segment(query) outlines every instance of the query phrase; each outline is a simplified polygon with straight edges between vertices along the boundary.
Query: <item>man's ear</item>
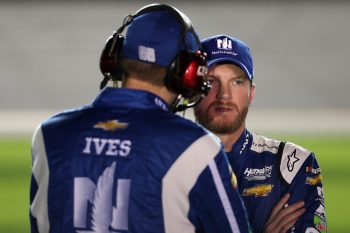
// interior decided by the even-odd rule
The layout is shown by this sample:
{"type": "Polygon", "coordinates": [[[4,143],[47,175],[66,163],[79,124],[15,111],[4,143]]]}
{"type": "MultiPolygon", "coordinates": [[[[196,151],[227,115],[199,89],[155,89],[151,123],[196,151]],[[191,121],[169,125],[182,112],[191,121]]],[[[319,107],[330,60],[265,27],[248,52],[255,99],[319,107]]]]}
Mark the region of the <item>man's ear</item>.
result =
{"type": "Polygon", "coordinates": [[[253,81],[250,88],[249,97],[249,105],[251,105],[253,103],[255,95],[255,91],[256,85],[253,81]]]}

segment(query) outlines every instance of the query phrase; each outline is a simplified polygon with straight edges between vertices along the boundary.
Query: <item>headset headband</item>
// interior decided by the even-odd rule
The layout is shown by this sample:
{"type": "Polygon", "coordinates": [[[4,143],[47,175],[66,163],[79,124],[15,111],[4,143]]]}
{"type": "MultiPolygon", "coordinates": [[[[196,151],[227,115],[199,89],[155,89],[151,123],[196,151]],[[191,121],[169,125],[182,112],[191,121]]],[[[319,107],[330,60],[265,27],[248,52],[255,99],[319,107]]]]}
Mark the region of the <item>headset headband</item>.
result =
{"type": "MultiPolygon", "coordinates": [[[[110,79],[117,80],[122,80],[122,72],[120,64],[121,51],[126,48],[124,38],[128,41],[128,34],[125,38],[122,34],[125,28],[131,24],[138,17],[147,13],[157,11],[167,11],[181,26],[181,30],[179,34],[177,50],[175,54],[167,68],[167,73],[164,82],[168,89],[183,96],[183,97],[188,98],[201,94],[206,94],[209,90],[208,84],[203,81],[206,68],[206,55],[200,51],[196,51],[201,45],[199,38],[192,26],[190,19],[183,13],[174,7],[162,4],[152,4],[142,8],[135,13],[124,18],[123,23],[113,35],[107,40],[106,45],[102,53],[100,61],[100,67],[104,77],[100,87],[102,89],[110,79]]],[[[131,54],[127,52],[126,54],[131,54]]]]}

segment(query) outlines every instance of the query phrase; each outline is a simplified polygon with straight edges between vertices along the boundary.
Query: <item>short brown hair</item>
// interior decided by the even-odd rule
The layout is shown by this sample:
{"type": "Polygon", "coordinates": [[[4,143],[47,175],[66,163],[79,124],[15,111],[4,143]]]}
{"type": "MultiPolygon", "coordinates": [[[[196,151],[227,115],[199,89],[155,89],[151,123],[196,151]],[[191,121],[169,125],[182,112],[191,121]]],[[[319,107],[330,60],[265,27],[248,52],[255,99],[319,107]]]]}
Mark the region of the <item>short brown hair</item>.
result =
{"type": "Polygon", "coordinates": [[[125,76],[125,78],[127,78],[131,76],[143,81],[146,81],[154,85],[159,86],[164,86],[164,80],[167,72],[167,68],[164,67],[156,64],[152,64],[134,60],[130,59],[123,59],[121,62],[121,67],[125,76]]]}

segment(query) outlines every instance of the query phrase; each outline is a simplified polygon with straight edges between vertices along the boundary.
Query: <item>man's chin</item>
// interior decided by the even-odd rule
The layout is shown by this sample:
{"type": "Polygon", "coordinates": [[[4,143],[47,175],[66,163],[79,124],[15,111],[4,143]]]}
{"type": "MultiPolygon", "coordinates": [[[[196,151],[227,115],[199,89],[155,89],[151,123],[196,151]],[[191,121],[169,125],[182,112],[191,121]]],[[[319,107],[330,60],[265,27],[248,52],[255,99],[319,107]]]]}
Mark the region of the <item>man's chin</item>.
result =
{"type": "Polygon", "coordinates": [[[236,114],[232,113],[230,114],[213,114],[211,118],[210,117],[211,121],[212,124],[220,126],[220,125],[225,126],[227,126],[232,125],[237,117],[236,114]]]}
{"type": "Polygon", "coordinates": [[[238,111],[233,111],[229,114],[227,114],[217,113],[213,108],[209,108],[209,111],[206,112],[206,114],[202,115],[195,113],[195,115],[199,123],[203,125],[207,129],[215,134],[221,134],[221,135],[234,133],[238,130],[243,126],[245,125],[245,121],[248,111],[248,104],[243,110],[240,114],[238,111]]]}
{"type": "Polygon", "coordinates": [[[212,121],[206,126],[204,126],[212,132],[216,134],[228,134],[233,133],[235,129],[234,124],[233,122],[222,121],[223,120],[219,121],[212,121]]]}

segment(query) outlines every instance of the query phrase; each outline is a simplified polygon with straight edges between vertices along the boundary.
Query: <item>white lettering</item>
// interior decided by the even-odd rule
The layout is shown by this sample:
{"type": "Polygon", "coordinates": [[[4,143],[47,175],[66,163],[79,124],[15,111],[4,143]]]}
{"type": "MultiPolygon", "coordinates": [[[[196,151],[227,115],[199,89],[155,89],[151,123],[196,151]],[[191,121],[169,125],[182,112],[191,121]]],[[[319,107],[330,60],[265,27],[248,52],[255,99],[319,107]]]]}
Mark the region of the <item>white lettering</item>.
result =
{"type": "Polygon", "coordinates": [[[126,157],[130,154],[131,150],[132,143],[130,140],[110,139],[100,138],[90,137],[86,137],[85,140],[85,146],[82,152],[85,154],[94,154],[99,155],[104,154],[108,156],[118,156],[126,157]]]}
{"type": "Polygon", "coordinates": [[[88,154],[92,153],[91,152],[91,144],[92,138],[88,137],[86,138],[85,139],[86,143],[85,147],[83,151],[83,153],[88,154]]]}
{"type": "Polygon", "coordinates": [[[222,54],[226,54],[236,56],[239,54],[234,52],[235,51],[228,50],[230,51],[224,50],[225,51],[219,50],[218,51],[214,51],[210,52],[213,54],[211,55],[222,54]]]}
{"type": "Polygon", "coordinates": [[[199,66],[197,70],[197,75],[199,76],[203,76],[204,77],[207,73],[207,67],[203,66],[199,66]]]}
{"type": "Polygon", "coordinates": [[[119,145],[120,141],[119,139],[109,139],[108,141],[109,147],[108,145],[108,150],[106,151],[106,155],[109,155],[114,156],[118,155],[118,151],[117,148],[118,148],[117,146],[119,145]]]}
{"type": "Polygon", "coordinates": [[[246,175],[246,179],[251,180],[262,180],[268,178],[266,177],[271,177],[272,169],[273,164],[269,166],[265,166],[265,167],[260,169],[254,168],[246,168],[245,172],[244,170],[244,175],[246,175]]]}
{"type": "Polygon", "coordinates": [[[92,139],[93,141],[95,146],[96,152],[99,156],[102,152],[102,151],[104,148],[107,142],[107,139],[94,138],[92,139]]]}
{"type": "Polygon", "coordinates": [[[130,140],[125,140],[121,142],[120,147],[120,156],[121,156],[125,157],[129,155],[131,148],[132,143],[131,142],[130,140]]]}

